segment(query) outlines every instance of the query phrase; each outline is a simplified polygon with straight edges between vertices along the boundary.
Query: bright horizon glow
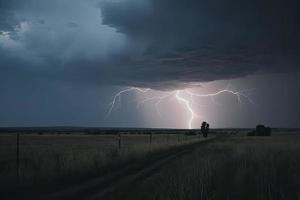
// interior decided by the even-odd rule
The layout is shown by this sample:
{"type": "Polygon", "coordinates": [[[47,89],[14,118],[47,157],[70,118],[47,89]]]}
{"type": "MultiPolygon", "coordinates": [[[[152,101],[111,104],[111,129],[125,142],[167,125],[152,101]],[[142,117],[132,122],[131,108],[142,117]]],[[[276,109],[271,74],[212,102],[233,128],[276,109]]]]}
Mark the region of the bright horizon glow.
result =
{"type": "MultiPolygon", "coordinates": [[[[223,94],[227,94],[232,95],[237,99],[238,104],[242,103],[243,99],[252,104],[254,103],[252,99],[246,93],[251,90],[245,90],[237,91],[231,90],[226,87],[226,89],[218,90],[217,92],[203,93],[197,93],[191,90],[195,88],[189,88],[180,90],[168,91],[167,92],[163,91],[159,91],[148,88],[129,87],[122,90],[115,94],[113,97],[108,110],[107,117],[111,114],[115,107],[118,102],[121,102],[121,97],[126,94],[133,93],[140,96],[141,100],[137,104],[138,109],[145,104],[154,104],[158,117],[162,118],[162,108],[161,104],[169,99],[175,100],[178,104],[179,103],[189,116],[186,120],[186,128],[193,129],[193,123],[196,118],[198,118],[197,110],[194,105],[197,100],[198,102],[200,98],[210,98],[214,103],[214,98],[223,94]]],[[[172,113],[167,113],[169,117],[172,117],[172,113]]],[[[168,105],[178,107],[173,105],[169,103],[168,105]]],[[[175,108],[174,107],[173,112],[175,108]]]]}

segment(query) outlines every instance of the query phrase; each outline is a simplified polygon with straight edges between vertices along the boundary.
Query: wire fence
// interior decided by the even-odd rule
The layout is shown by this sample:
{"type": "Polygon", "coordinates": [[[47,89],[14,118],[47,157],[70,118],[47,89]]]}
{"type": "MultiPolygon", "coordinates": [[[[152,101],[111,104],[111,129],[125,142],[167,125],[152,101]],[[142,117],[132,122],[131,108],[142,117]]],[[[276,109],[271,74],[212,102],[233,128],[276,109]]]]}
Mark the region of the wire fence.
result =
{"type": "Polygon", "coordinates": [[[30,134],[0,135],[0,174],[2,182],[15,180],[19,183],[31,182],[34,180],[48,180],[63,176],[67,174],[82,173],[85,171],[98,171],[112,164],[126,160],[143,156],[149,153],[173,147],[196,142],[205,139],[200,135],[172,134],[137,134],[99,135],[83,135],[79,134],[61,135],[50,134],[48,135],[30,134]]]}

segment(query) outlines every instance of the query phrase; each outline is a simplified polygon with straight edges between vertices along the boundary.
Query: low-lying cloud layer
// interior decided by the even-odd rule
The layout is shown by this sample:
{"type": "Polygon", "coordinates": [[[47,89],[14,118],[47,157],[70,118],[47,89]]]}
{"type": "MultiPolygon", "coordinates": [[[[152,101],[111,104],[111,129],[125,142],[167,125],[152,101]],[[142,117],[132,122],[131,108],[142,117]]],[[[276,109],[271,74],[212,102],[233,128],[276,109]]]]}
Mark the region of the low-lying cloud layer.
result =
{"type": "Polygon", "coordinates": [[[298,12],[299,5],[298,1],[290,0],[283,1],[279,0],[253,0],[249,1],[227,0],[213,0],[209,1],[201,0],[130,0],[108,1],[89,0],[41,1],[30,0],[18,1],[8,1],[0,0],[0,57],[1,63],[0,72],[2,81],[20,76],[29,80],[36,76],[46,81],[59,80],[97,84],[133,86],[167,89],[181,87],[186,87],[195,83],[215,80],[236,78],[256,73],[276,72],[299,69],[299,62],[300,29],[298,25],[300,18],[298,12]]]}

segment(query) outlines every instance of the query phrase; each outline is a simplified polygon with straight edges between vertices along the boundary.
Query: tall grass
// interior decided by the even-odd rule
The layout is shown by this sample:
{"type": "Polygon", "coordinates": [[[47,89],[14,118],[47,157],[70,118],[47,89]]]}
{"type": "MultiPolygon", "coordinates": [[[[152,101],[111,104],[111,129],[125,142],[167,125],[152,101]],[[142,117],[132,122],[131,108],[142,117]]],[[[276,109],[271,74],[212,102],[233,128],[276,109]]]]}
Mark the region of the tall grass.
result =
{"type": "Polygon", "coordinates": [[[220,140],[202,147],[196,152],[175,162],[174,164],[151,180],[149,180],[136,190],[141,192],[130,197],[129,199],[181,200],[186,200],[203,199],[208,200],[231,199],[268,200],[284,200],[288,199],[295,200],[300,199],[300,136],[288,136],[276,137],[268,138],[254,138],[240,137],[220,140]]]}
{"type": "Polygon", "coordinates": [[[58,185],[58,183],[63,184],[70,182],[79,181],[88,178],[92,176],[105,174],[114,168],[120,167],[127,162],[153,152],[179,145],[195,142],[202,139],[198,136],[187,136],[178,134],[171,135],[153,135],[150,142],[150,135],[121,135],[121,146],[119,146],[119,136],[113,135],[26,135],[21,135],[20,148],[20,176],[18,181],[16,175],[16,145],[15,136],[8,135],[6,136],[0,136],[0,188],[5,190],[5,188],[14,188],[18,182],[20,186],[37,187],[52,184],[58,185]]]}

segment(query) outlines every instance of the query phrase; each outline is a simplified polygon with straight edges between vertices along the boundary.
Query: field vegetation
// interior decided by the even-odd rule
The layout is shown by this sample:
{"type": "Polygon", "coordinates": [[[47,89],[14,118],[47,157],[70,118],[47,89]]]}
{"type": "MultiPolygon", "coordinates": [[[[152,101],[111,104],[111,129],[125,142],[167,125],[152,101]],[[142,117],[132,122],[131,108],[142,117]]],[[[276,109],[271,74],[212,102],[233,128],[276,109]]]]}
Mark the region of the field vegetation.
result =
{"type": "Polygon", "coordinates": [[[114,168],[122,167],[125,164],[148,154],[173,147],[196,142],[203,139],[198,135],[172,134],[141,134],[103,135],[63,134],[59,135],[55,134],[21,134],[19,137],[19,166],[17,166],[17,134],[2,134],[0,138],[0,187],[4,190],[11,188],[15,188],[16,185],[29,188],[38,187],[54,184],[58,187],[58,183],[63,184],[70,182],[79,181],[88,177],[97,176],[107,173],[114,168]]]}
{"type": "Polygon", "coordinates": [[[220,138],[210,143],[203,146],[193,153],[179,159],[170,166],[135,189],[140,193],[128,197],[128,199],[182,200],[192,200],[196,199],[215,200],[223,199],[238,200],[242,199],[257,200],[295,200],[300,199],[300,135],[277,134],[270,137],[258,137],[232,136],[220,138]]]}
{"type": "Polygon", "coordinates": [[[0,136],[0,174],[1,194],[11,194],[15,191],[33,193],[41,191],[41,197],[50,197],[45,199],[57,199],[52,197],[63,197],[58,199],[88,199],[173,200],[192,200],[196,199],[213,200],[225,199],[236,200],[244,199],[248,200],[295,200],[300,199],[300,133],[290,130],[274,130],[271,136],[247,136],[248,130],[216,130],[214,140],[211,134],[207,143],[197,143],[205,139],[200,135],[176,133],[172,134],[130,134],[114,135],[54,134],[20,134],[19,156],[20,160],[18,169],[16,159],[16,135],[8,134],[0,136]],[[101,181],[104,176],[107,180],[101,181]],[[65,198],[66,193],[69,198],[65,198]]]}

